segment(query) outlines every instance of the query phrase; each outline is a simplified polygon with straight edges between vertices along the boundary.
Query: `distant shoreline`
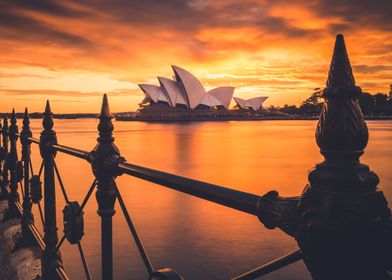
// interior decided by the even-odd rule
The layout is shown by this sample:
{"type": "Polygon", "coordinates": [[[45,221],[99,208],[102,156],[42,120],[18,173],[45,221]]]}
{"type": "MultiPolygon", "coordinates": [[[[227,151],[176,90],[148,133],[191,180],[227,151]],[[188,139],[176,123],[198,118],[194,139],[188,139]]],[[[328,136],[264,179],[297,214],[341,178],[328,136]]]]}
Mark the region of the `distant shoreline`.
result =
{"type": "MultiPolygon", "coordinates": [[[[166,123],[171,122],[173,123],[178,122],[183,122],[222,121],[252,121],[275,120],[318,120],[319,116],[288,115],[270,116],[221,116],[213,117],[209,116],[197,117],[172,117],[168,118],[162,117],[144,117],[124,116],[124,113],[114,113],[115,121],[128,121],[151,122],[162,122],[166,123]]],[[[55,119],[69,119],[98,118],[98,114],[54,114],[53,117],[55,119]]],[[[365,120],[392,120],[392,115],[390,116],[364,116],[365,120]]],[[[29,115],[31,119],[42,119],[43,115],[42,113],[33,113],[29,115]]],[[[18,119],[24,118],[22,113],[16,113],[18,119]]],[[[0,113],[0,117],[4,119],[5,113],[0,113]]],[[[7,114],[9,119],[10,114],[7,114]]]]}

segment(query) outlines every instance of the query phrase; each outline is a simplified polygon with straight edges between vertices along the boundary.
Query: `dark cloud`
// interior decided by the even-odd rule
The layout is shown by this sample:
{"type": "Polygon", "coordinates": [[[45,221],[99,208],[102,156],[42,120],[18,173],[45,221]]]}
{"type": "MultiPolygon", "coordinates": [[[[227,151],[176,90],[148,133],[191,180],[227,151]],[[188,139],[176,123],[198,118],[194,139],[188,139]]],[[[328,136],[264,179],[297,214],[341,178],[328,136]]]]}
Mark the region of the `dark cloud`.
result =
{"type": "Polygon", "coordinates": [[[69,5],[65,5],[71,3],[67,1],[40,0],[29,1],[23,0],[13,0],[11,1],[7,1],[2,3],[3,9],[10,11],[15,11],[24,12],[28,11],[44,13],[57,16],[66,17],[73,17],[71,18],[79,17],[83,17],[89,14],[86,10],[81,11],[81,10],[73,8],[69,5]]]}
{"type": "Polygon", "coordinates": [[[57,29],[49,24],[24,14],[17,9],[4,4],[0,4],[0,31],[1,39],[18,40],[21,44],[24,41],[31,41],[43,44],[64,44],[67,46],[79,46],[90,47],[94,44],[90,40],[75,34],[70,33],[57,29]]]}

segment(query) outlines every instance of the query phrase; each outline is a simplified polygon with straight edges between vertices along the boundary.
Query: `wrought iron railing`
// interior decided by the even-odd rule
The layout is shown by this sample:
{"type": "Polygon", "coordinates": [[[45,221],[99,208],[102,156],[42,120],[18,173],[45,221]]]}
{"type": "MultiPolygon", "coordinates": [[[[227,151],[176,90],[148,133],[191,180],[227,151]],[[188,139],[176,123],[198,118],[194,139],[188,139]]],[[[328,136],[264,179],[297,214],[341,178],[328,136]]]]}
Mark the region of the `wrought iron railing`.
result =
{"type": "MultiPolygon", "coordinates": [[[[3,193],[8,194],[10,216],[20,216],[22,221],[22,231],[24,236],[35,241],[43,251],[42,258],[42,275],[44,279],[67,278],[63,268],[59,251],[65,240],[78,247],[87,280],[92,279],[81,242],[84,234],[84,208],[94,190],[97,189],[98,213],[101,217],[102,225],[102,279],[113,279],[112,232],[112,216],[114,212],[114,202],[117,200],[136,244],[147,271],[151,279],[182,279],[174,270],[168,269],[155,270],[149,258],[130,216],[116,183],[116,177],[123,175],[129,175],[229,207],[251,215],[258,216],[261,202],[268,199],[252,194],[223,187],[128,163],[121,157],[112,137],[113,127],[106,94],[104,95],[98,127],[99,132],[98,145],[90,152],[58,144],[55,131],[53,129],[53,120],[49,102],[47,102],[43,120],[43,128],[40,139],[34,138],[30,129],[30,122],[27,108],[24,115],[22,132],[18,132],[16,115],[14,111],[10,114],[11,124],[8,130],[7,116],[3,120],[2,175],[2,181],[3,193]],[[95,177],[82,202],[70,201],[58,167],[56,163],[56,152],[67,154],[85,160],[90,163],[95,177]],[[59,208],[56,204],[56,179],[66,204],[64,208],[63,232],[62,237],[58,238],[56,214],[59,208]],[[34,172],[31,160],[31,144],[39,145],[42,161],[38,173],[34,172]],[[37,205],[41,223],[44,230],[43,234],[39,233],[34,223],[32,212],[32,205],[37,205]],[[20,138],[22,149],[22,159],[18,160],[17,143],[20,138]],[[18,192],[18,186],[22,195],[22,206],[18,192]],[[44,198],[44,210],[42,210],[41,202],[44,198]],[[10,152],[7,148],[8,139],[10,143],[10,152]],[[8,173],[11,177],[7,184],[8,173]]],[[[301,254],[298,250],[254,270],[234,279],[254,279],[301,259],[301,254]]],[[[290,202],[295,204],[299,202],[299,198],[290,202]]]]}
{"type": "Polygon", "coordinates": [[[10,127],[6,115],[3,120],[0,159],[1,195],[8,198],[9,216],[21,217],[23,237],[36,243],[42,250],[42,279],[68,279],[63,267],[59,251],[65,240],[78,247],[86,278],[92,279],[81,242],[84,234],[84,208],[95,189],[98,206],[98,214],[101,219],[101,279],[113,279],[113,254],[112,223],[115,201],[117,200],[151,280],[183,278],[172,269],[155,269],[151,262],[134,225],[116,183],[117,176],[129,175],[255,216],[268,228],[278,227],[289,235],[296,238],[301,248],[233,279],[255,279],[293,263],[303,258],[314,279],[388,279],[386,272],[392,270],[392,263],[384,256],[392,250],[391,237],[392,231],[389,208],[381,191],[377,190],[378,178],[367,166],[360,163],[359,159],[367,143],[367,128],[358,104],[357,96],[362,92],[355,85],[342,36],[338,34],[328,81],[324,94],[325,102],[316,133],[317,142],[326,160],[309,173],[309,184],[300,197],[281,198],[275,190],[261,196],[227,188],[128,163],[114,144],[112,117],[110,113],[107,96],[104,96],[99,119],[98,131],[99,135],[96,147],[90,152],[58,144],[49,102],[47,102],[42,123],[43,129],[39,139],[33,137],[30,128],[29,113],[25,111],[22,130],[19,134],[15,112],[10,113],[10,127]],[[56,153],[64,153],[89,162],[95,177],[82,202],[70,201],[56,162],[56,153]],[[63,234],[58,238],[56,211],[60,211],[56,203],[56,178],[66,204],[63,210],[63,234]],[[39,171],[35,173],[31,161],[31,147],[38,144],[42,160],[39,171]],[[32,212],[32,205],[37,205],[43,227],[43,235],[37,230],[32,212]],[[17,144],[19,138],[22,146],[22,157],[19,161],[17,144]],[[23,196],[21,206],[18,188],[23,196]],[[377,278],[362,278],[375,274],[377,278]],[[42,197],[44,201],[43,212],[41,205],[42,197]]]}

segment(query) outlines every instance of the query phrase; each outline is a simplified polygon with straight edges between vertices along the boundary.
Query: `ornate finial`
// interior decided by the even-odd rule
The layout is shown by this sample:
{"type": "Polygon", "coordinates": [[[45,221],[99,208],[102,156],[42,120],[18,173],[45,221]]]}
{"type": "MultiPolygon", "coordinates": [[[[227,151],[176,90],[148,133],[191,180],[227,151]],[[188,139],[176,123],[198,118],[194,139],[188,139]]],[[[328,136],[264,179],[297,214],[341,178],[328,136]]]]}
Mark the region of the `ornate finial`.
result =
{"type": "Polygon", "coordinates": [[[336,88],[345,87],[355,87],[355,80],[353,76],[351,65],[349,60],[345,44],[344,38],[342,34],[337,34],[336,38],[333,55],[330,67],[328,79],[326,83],[327,87],[332,87],[336,88]]]}
{"type": "Polygon", "coordinates": [[[367,144],[368,138],[368,131],[358,101],[358,97],[362,92],[360,88],[356,86],[344,41],[343,35],[339,34],[336,38],[336,41],[328,78],[327,85],[323,92],[323,97],[326,99],[322,110],[316,132],[316,139],[321,151],[324,156],[342,157],[351,154],[351,157],[358,159],[362,153],[367,144]]]}
{"type": "Polygon", "coordinates": [[[27,106],[25,109],[23,120],[23,130],[26,126],[26,128],[29,128],[30,123],[28,111],[27,106]]]}
{"type": "Polygon", "coordinates": [[[16,124],[17,120],[16,122],[16,117],[15,110],[13,107],[10,120],[11,124],[11,126],[15,124],[16,124]]]}
{"type": "Polygon", "coordinates": [[[32,133],[30,129],[30,123],[28,111],[27,106],[25,109],[23,120],[23,125],[21,133],[21,140],[22,144],[29,144],[29,142],[27,139],[27,138],[32,136],[32,133]]]}
{"type": "Polygon", "coordinates": [[[44,114],[43,115],[43,121],[42,123],[45,130],[52,130],[53,126],[53,121],[52,114],[50,106],[49,100],[47,100],[44,114]]]}
{"type": "Polygon", "coordinates": [[[18,137],[15,135],[18,133],[18,129],[16,115],[15,111],[13,108],[11,115],[10,121],[9,134],[10,140],[16,140],[18,137]]]}
{"type": "Polygon", "coordinates": [[[7,114],[4,114],[3,122],[3,126],[2,131],[3,136],[6,136],[8,131],[8,119],[7,114]]]}
{"type": "Polygon", "coordinates": [[[105,94],[104,94],[101,108],[101,112],[98,118],[100,119],[98,127],[99,135],[98,142],[102,143],[103,142],[113,142],[114,138],[112,137],[113,125],[111,119],[113,118],[110,112],[107,95],[105,94]]]}

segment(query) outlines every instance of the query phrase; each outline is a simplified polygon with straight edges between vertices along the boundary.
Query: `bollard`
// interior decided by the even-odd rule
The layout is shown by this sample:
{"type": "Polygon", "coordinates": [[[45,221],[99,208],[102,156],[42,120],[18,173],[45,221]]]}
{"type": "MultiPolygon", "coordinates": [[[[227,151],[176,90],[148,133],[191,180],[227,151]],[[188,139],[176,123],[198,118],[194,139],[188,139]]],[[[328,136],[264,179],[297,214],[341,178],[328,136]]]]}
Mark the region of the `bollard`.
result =
{"type": "Polygon", "coordinates": [[[114,179],[117,175],[114,165],[121,159],[119,150],[114,143],[114,139],[112,135],[113,128],[112,119],[108,103],[107,95],[105,94],[103,98],[103,101],[99,118],[98,130],[99,132],[98,143],[94,149],[90,154],[90,161],[92,166],[92,170],[97,180],[97,186],[96,197],[98,204],[98,214],[101,218],[101,228],[102,264],[102,279],[107,280],[113,279],[113,256],[112,223],[112,217],[115,213],[114,206],[116,198],[114,179]]]}
{"type": "Polygon", "coordinates": [[[58,241],[58,230],[56,220],[56,203],[55,188],[54,165],[54,158],[56,153],[52,146],[57,143],[57,139],[55,131],[53,129],[53,120],[49,102],[47,101],[42,124],[44,129],[41,133],[40,140],[40,145],[39,143],[41,157],[43,158],[44,170],[44,217],[45,221],[44,230],[44,235],[45,249],[42,255],[42,279],[57,279],[56,269],[61,266],[61,260],[59,252],[55,249],[58,241]]]}

